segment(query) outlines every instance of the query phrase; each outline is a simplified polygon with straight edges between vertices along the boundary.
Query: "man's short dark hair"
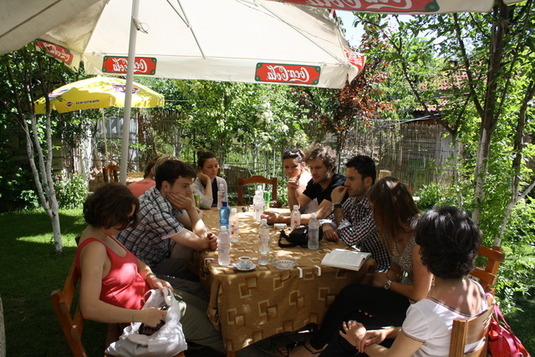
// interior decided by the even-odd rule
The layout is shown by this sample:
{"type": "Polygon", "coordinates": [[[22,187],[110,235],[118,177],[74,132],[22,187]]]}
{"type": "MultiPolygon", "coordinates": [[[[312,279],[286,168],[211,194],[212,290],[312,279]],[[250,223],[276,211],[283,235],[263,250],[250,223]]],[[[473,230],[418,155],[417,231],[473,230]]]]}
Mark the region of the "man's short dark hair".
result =
{"type": "Polygon", "coordinates": [[[179,160],[175,159],[168,159],[156,165],[155,176],[156,188],[160,190],[163,181],[167,181],[171,186],[179,177],[188,178],[192,178],[196,177],[196,173],[194,169],[189,165],[179,160]]]}
{"type": "Polygon", "coordinates": [[[336,164],[336,154],[332,148],[326,146],[316,145],[307,152],[305,160],[307,164],[311,161],[317,159],[321,160],[326,167],[334,169],[336,164]]]}
{"type": "Polygon", "coordinates": [[[481,240],[481,232],[467,214],[454,207],[448,206],[444,206],[427,212],[417,220],[415,227],[415,241],[419,245],[423,263],[431,273],[438,277],[446,279],[456,278],[460,278],[470,273],[474,267],[474,262],[481,240]]]}
{"type": "Polygon", "coordinates": [[[363,179],[370,176],[372,180],[372,184],[375,183],[376,175],[376,167],[375,163],[371,157],[363,155],[357,155],[347,161],[345,165],[347,168],[351,167],[355,169],[361,175],[363,179]]]}

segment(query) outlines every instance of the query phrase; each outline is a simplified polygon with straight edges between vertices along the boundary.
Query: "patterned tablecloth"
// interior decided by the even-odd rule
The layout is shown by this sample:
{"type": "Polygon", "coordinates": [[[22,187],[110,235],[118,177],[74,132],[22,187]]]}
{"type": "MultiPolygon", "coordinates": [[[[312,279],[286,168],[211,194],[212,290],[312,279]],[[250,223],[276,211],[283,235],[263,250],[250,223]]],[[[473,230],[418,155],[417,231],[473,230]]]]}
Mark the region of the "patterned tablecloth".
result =
{"type": "MultiPolygon", "coordinates": [[[[257,266],[255,270],[248,272],[238,271],[231,266],[219,266],[216,252],[205,251],[200,254],[200,275],[202,283],[210,292],[210,301],[207,313],[213,324],[221,331],[227,351],[237,351],[253,343],[282,332],[294,331],[310,323],[320,323],[327,309],[341,289],[349,284],[361,282],[371,275],[375,266],[373,259],[369,259],[360,271],[353,271],[321,266],[321,261],[324,255],[333,249],[347,247],[342,243],[321,241],[319,250],[313,251],[299,247],[282,249],[278,247],[279,232],[271,228],[271,246],[270,263],[266,266],[257,266]],[[278,259],[290,259],[296,261],[296,267],[290,270],[279,270],[272,263],[278,259]]],[[[231,255],[233,263],[241,256],[250,256],[256,265],[258,256],[257,231],[259,223],[254,220],[252,212],[243,212],[239,209],[240,225],[240,236],[238,242],[232,244],[231,255]]],[[[216,234],[219,219],[217,209],[204,211],[204,221],[216,234]]]]}

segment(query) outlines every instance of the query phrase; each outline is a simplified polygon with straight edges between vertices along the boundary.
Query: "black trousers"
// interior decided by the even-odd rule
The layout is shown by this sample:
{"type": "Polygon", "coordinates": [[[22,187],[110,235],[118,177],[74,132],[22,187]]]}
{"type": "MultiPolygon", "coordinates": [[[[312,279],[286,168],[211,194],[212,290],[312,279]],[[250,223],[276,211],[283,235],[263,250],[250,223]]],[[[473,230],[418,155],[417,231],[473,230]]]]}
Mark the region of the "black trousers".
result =
{"type": "Polygon", "coordinates": [[[336,298],[334,302],[327,312],[319,330],[314,335],[310,341],[311,346],[316,349],[322,349],[326,344],[330,344],[321,355],[324,356],[334,356],[355,355],[356,349],[338,334],[342,327],[342,322],[351,320],[355,320],[363,324],[368,329],[376,329],[385,326],[400,326],[405,318],[407,309],[410,305],[409,299],[402,295],[392,291],[367,285],[362,285],[356,284],[345,287],[336,298]]]}

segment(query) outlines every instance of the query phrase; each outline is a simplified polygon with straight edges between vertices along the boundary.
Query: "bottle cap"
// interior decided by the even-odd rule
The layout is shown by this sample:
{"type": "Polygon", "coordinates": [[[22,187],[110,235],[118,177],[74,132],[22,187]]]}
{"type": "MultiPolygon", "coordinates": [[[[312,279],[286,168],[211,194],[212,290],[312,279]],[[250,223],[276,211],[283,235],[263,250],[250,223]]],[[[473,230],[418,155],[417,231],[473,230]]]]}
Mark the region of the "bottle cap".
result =
{"type": "Polygon", "coordinates": [[[261,220],[261,224],[263,225],[267,225],[267,219],[266,218],[262,218],[261,220]]]}
{"type": "Polygon", "coordinates": [[[317,218],[317,214],[316,213],[312,213],[311,215],[311,219],[316,219],[317,218]]]}
{"type": "Polygon", "coordinates": [[[298,210],[299,209],[299,205],[294,205],[293,208],[293,210],[298,210]]]}

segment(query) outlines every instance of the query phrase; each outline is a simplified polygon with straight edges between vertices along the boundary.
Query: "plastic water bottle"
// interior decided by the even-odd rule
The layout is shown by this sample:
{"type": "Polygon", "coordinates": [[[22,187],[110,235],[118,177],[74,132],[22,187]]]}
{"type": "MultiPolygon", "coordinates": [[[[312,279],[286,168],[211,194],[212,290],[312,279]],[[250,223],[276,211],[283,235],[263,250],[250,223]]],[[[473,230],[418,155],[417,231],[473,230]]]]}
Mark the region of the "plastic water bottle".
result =
{"type": "Polygon", "coordinates": [[[269,234],[269,227],[267,224],[267,219],[261,219],[261,223],[258,229],[259,242],[259,246],[258,265],[267,265],[269,262],[270,244],[269,246],[270,241],[269,234]]]}
{"type": "Polygon", "coordinates": [[[230,241],[232,242],[236,242],[238,241],[239,233],[239,217],[236,208],[231,208],[230,213],[229,221],[230,225],[230,241]]]}
{"type": "Polygon", "coordinates": [[[263,191],[261,187],[259,185],[253,198],[253,202],[255,218],[258,221],[262,220],[261,219],[262,214],[264,213],[265,203],[263,196],[263,191]]]}
{"type": "Polygon", "coordinates": [[[308,227],[308,249],[313,250],[317,250],[319,247],[319,230],[320,226],[319,222],[316,217],[317,217],[315,213],[313,213],[309,222],[308,227]]]}
{"type": "Polygon", "coordinates": [[[225,201],[226,194],[225,189],[225,187],[223,183],[219,183],[218,187],[217,206],[219,208],[223,207],[222,206],[223,201],[225,201]]]}
{"type": "Polygon", "coordinates": [[[301,225],[301,214],[299,210],[299,206],[298,205],[294,205],[293,208],[291,215],[291,230],[293,230],[297,228],[301,225]]]}
{"type": "Polygon", "coordinates": [[[221,226],[220,231],[218,237],[218,261],[219,265],[229,265],[231,260],[230,255],[230,240],[228,231],[226,226],[221,226]]]}
{"type": "Polygon", "coordinates": [[[227,228],[227,232],[229,227],[230,209],[226,201],[224,201],[222,202],[222,206],[219,210],[220,222],[220,226],[224,226],[227,228]]]}

